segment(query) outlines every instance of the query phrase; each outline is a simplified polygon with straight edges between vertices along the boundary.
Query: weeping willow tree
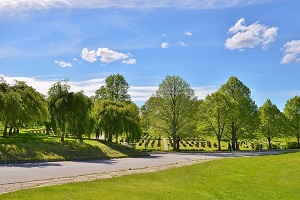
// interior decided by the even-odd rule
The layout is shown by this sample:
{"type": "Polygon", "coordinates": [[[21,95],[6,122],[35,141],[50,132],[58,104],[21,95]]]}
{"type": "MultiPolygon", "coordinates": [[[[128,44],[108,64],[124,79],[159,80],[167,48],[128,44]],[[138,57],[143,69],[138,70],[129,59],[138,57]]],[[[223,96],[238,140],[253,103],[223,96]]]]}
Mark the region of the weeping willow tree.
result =
{"type": "Polygon", "coordinates": [[[93,115],[96,120],[96,127],[102,134],[104,131],[105,138],[110,142],[112,142],[114,136],[117,141],[119,136],[125,136],[128,141],[135,141],[139,140],[142,134],[141,124],[140,120],[138,107],[134,103],[128,102],[117,102],[110,100],[97,100],[94,107],[93,115]]]}
{"type": "Polygon", "coordinates": [[[1,115],[0,118],[4,125],[3,137],[7,137],[7,130],[9,127],[9,134],[12,134],[12,130],[14,129],[14,132],[18,132],[19,128],[26,126],[40,124],[47,120],[48,116],[48,113],[46,101],[43,95],[36,91],[33,87],[29,86],[24,82],[15,80],[15,81],[12,85],[8,85],[2,77],[0,84],[0,111],[1,115]]]}
{"type": "Polygon", "coordinates": [[[90,126],[90,122],[92,105],[92,101],[86,96],[81,92],[73,93],[75,92],[69,92],[70,87],[65,79],[56,83],[49,89],[48,94],[49,111],[51,116],[51,122],[50,124],[53,130],[61,137],[61,141],[64,141],[65,135],[70,134],[74,136],[82,142],[82,136],[85,134],[89,135],[91,131],[90,126]]]}

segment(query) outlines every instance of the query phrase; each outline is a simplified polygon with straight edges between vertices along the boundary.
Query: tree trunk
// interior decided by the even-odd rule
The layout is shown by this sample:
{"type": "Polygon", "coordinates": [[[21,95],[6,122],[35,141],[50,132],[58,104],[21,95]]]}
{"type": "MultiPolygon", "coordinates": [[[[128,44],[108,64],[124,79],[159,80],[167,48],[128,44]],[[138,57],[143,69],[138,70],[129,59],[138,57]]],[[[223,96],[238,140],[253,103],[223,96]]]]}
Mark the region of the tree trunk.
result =
{"type": "Polygon", "coordinates": [[[232,146],[231,147],[234,152],[236,149],[236,133],[235,129],[234,122],[232,122],[231,127],[232,141],[232,146]]]}
{"type": "Polygon", "coordinates": [[[268,137],[267,139],[268,141],[269,150],[273,149],[272,148],[271,143],[271,138],[268,137]]]}
{"type": "Polygon", "coordinates": [[[106,142],[108,139],[108,134],[105,130],[104,134],[104,138],[106,142]]]}
{"type": "Polygon", "coordinates": [[[61,141],[63,142],[65,139],[65,133],[66,125],[66,121],[64,118],[62,122],[61,133],[61,141]]]}
{"type": "Polygon", "coordinates": [[[12,127],[10,127],[9,130],[8,135],[12,135],[12,127]]]}
{"type": "Polygon", "coordinates": [[[235,146],[236,150],[239,150],[238,138],[236,136],[235,143],[236,145],[235,146]]]}
{"type": "Polygon", "coordinates": [[[64,136],[65,136],[64,130],[61,134],[61,141],[63,142],[65,138],[64,136]]]}
{"type": "Polygon", "coordinates": [[[6,122],[5,124],[3,134],[3,138],[6,138],[7,136],[7,126],[8,126],[6,122]]]}
{"type": "Polygon", "coordinates": [[[100,134],[100,130],[97,128],[95,129],[96,139],[99,139],[100,134]]]}
{"type": "Polygon", "coordinates": [[[172,134],[173,138],[173,149],[174,151],[178,151],[177,144],[177,140],[176,133],[174,133],[172,134]]]}
{"type": "Polygon", "coordinates": [[[112,132],[108,133],[108,142],[112,142],[112,138],[113,134],[111,133],[112,132]]]}
{"type": "Polygon", "coordinates": [[[177,151],[181,150],[180,149],[180,144],[181,138],[179,137],[177,137],[177,145],[176,143],[177,147],[177,151]]]}
{"type": "Polygon", "coordinates": [[[221,136],[219,135],[217,136],[218,142],[218,151],[221,151],[221,136]]]}
{"type": "Polygon", "coordinates": [[[299,150],[300,146],[300,135],[298,133],[297,138],[297,147],[299,150]]]}

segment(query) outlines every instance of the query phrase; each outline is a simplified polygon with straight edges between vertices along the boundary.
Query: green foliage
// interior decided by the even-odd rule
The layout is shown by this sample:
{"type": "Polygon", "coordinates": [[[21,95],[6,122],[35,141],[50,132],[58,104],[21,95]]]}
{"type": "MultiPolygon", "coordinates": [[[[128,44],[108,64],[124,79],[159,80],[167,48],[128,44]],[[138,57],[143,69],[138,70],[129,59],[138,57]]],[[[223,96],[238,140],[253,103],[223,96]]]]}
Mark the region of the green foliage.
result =
{"type": "Polygon", "coordinates": [[[220,86],[222,87],[218,90],[226,95],[230,102],[230,106],[228,110],[229,113],[227,122],[226,124],[226,128],[228,132],[228,136],[232,141],[232,147],[235,149],[237,143],[239,138],[243,138],[243,136],[253,132],[257,129],[259,122],[258,114],[258,110],[256,104],[251,98],[251,92],[249,88],[243,84],[240,80],[235,77],[230,77],[228,81],[224,85],[220,86]]]}
{"type": "Polygon", "coordinates": [[[299,148],[298,143],[299,142],[287,142],[286,148],[289,149],[298,149],[299,148]]]}
{"type": "Polygon", "coordinates": [[[108,141],[112,142],[113,135],[117,138],[121,135],[125,134],[128,141],[138,141],[142,134],[142,130],[140,124],[140,120],[138,107],[134,103],[128,102],[116,102],[109,100],[98,100],[95,104],[93,112],[94,117],[96,120],[96,126],[100,131],[105,133],[105,136],[108,136],[108,141]]]}
{"type": "Polygon", "coordinates": [[[46,101],[43,95],[42,95],[33,88],[29,86],[24,82],[20,81],[15,81],[14,85],[8,85],[2,77],[0,85],[0,108],[1,116],[0,120],[4,123],[4,128],[3,137],[7,137],[7,128],[13,129],[20,129],[21,127],[40,124],[48,119],[48,113],[46,101]]]}
{"type": "Polygon", "coordinates": [[[223,134],[225,131],[227,119],[230,113],[230,100],[227,96],[220,92],[216,92],[212,94],[207,96],[205,100],[200,104],[199,117],[201,120],[202,124],[200,125],[201,129],[205,131],[212,132],[216,135],[218,142],[218,149],[221,150],[221,141],[223,134]]]}
{"type": "Polygon", "coordinates": [[[288,100],[285,105],[284,112],[285,116],[287,117],[288,123],[288,129],[286,129],[286,132],[288,136],[292,136],[296,137],[297,141],[297,145],[299,149],[300,147],[300,98],[299,96],[295,96],[295,97],[288,100]]]}
{"type": "Polygon", "coordinates": [[[172,137],[174,145],[173,146],[174,150],[178,150],[178,144],[181,139],[185,137],[193,135],[196,131],[196,123],[197,125],[196,115],[198,107],[197,101],[195,95],[194,90],[190,88],[189,84],[180,77],[178,76],[166,76],[166,77],[159,86],[158,90],[157,90],[155,95],[149,99],[146,103],[147,109],[147,116],[150,121],[150,126],[154,127],[157,131],[165,134],[172,137]]]}
{"type": "Polygon", "coordinates": [[[271,100],[268,99],[260,108],[259,110],[259,114],[261,122],[260,129],[263,136],[266,137],[269,143],[269,149],[272,149],[271,140],[275,137],[276,137],[280,136],[282,127],[284,122],[284,116],[277,107],[276,105],[272,104],[271,100]]]}
{"type": "Polygon", "coordinates": [[[51,126],[55,133],[60,132],[61,137],[61,141],[64,141],[66,132],[74,136],[82,142],[82,138],[84,134],[90,135],[92,128],[93,122],[91,119],[92,101],[86,96],[81,92],[73,93],[75,92],[69,92],[70,87],[65,79],[56,83],[50,88],[48,93],[49,97],[48,100],[49,104],[49,109],[51,117],[51,122],[46,126],[51,126]]]}
{"type": "Polygon", "coordinates": [[[190,166],[170,169],[158,172],[133,175],[87,182],[66,184],[62,185],[37,188],[0,195],[0,199],[25,199],[23,200],[48,199],[54,200],[57,199],[198,199],[259,199],[263,200],[276,199],[298,199],[300,180],[297,175],[300,169],[300,153],[291,153],[282,155],[226,159],[212,161],[190,166]],[[101,192],[98,191],[101,187],[101,192]]]}
{"type": "Polygon", "coordinates": [[[108,76],[105,80],[105,85],[100,87],[96,92],[95,98],[98,99],[107,99],[113,101],[119,102],[120,101],[131,101],[130,95],[128,94],[129,84],[128,84],[123,76],[119,74],[115,74],[108,76]]]}

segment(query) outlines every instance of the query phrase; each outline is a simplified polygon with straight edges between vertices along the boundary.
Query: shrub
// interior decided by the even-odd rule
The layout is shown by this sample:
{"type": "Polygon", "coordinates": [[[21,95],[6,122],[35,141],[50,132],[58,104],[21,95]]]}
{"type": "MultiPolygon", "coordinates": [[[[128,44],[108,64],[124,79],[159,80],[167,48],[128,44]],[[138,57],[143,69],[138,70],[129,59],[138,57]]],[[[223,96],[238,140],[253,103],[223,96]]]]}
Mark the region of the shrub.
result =
{"type": "Polygon", "coordinates": [[[298,149],[298,143],[296,142],[288,142],[286,146],[286,148],[291,149],[298,149]]]}

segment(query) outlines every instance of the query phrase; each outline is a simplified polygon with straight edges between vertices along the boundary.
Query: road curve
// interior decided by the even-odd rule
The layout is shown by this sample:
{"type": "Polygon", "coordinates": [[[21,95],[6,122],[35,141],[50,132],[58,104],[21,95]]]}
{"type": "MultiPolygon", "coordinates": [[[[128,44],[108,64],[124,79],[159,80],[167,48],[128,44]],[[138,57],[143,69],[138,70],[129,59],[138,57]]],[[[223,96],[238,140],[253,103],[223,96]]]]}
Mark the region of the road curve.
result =
{"type": "Polygon", "coordinates": [[[137,158],[106,159],[90,161],[73,161],[53,162],[35,163],[13,164],[0,165],[0,194],[20,189],[39,186],[56,184],[60,184],[68,182],[91,180],[99,178],[109,178],[115,176],[134,173],[141,173],[151,171],[155,171],[183,164],[190,164],[222,158],[252,156],[266,154],[282,153],[282,151],[277,151],[273,152],[244,152],[222,153],[151,153],[149,157],[137,158]]]}

